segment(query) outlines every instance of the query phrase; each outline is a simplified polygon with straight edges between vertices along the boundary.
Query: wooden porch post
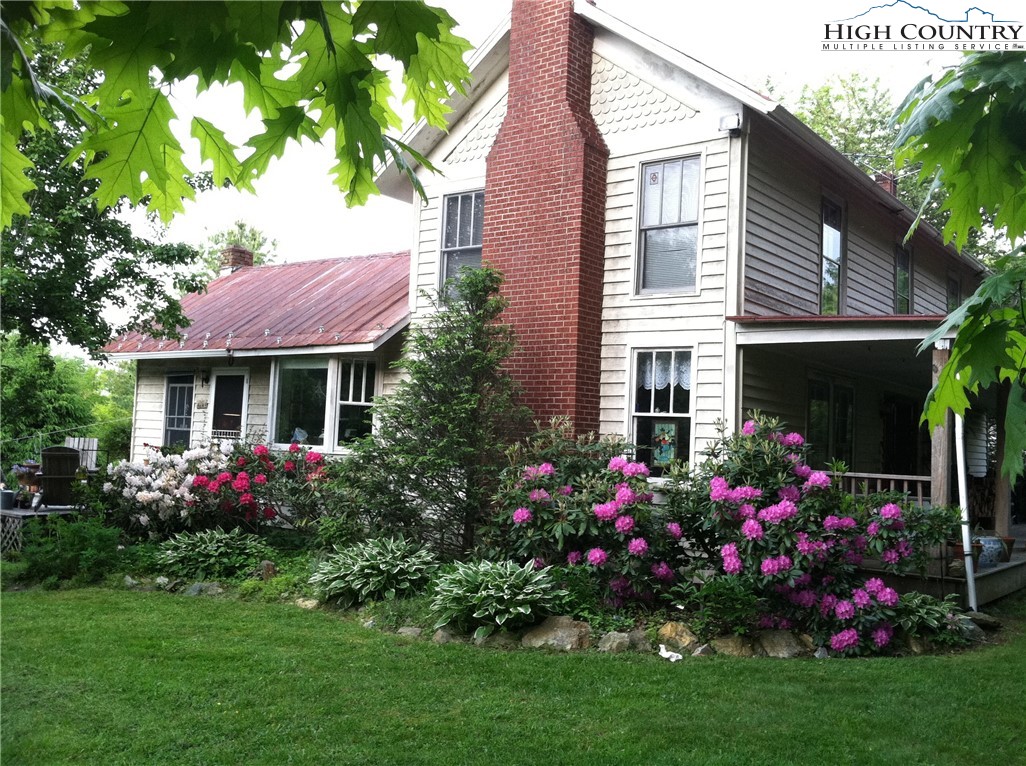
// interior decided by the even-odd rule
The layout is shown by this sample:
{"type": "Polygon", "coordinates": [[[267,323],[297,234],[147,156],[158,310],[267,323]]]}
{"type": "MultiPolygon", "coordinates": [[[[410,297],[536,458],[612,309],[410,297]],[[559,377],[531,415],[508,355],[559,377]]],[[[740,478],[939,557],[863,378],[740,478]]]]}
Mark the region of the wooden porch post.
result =
{"type": "MultiPolygon", "coordinates": [[[[931,435],[931,503],[933,507],[950,505],[952,501],[950,489],[951,451],[951,437],[953,417],[949,410],[942,425],[936,427],[931,435]]],[[[950,341],[940,341],[932,350],[932,383],[936,385],[940,372],[950,357],[950,341]]]]}
{"type": "Polygon", "coordinates": [[[999,385],[997,399],[996,426],[997,430],[996,445],[996,466],[994,507],[995,531],[998,536],[1009,536],[1011,521],[1011,487],[1009,479],[1001,472],[1001,465],[1003,461],[1006,441],[1005,422],[1010,391],[1010,383],[1006,382],[999,385]]]}

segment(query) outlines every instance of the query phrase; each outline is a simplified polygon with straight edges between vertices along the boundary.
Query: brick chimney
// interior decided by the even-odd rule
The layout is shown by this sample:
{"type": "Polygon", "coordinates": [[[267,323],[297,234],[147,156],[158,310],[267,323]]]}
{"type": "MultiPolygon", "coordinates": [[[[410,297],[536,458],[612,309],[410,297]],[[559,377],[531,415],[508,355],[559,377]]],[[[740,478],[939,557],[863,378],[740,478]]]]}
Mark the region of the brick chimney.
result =
{"type": "Polygon", "coordinates": [[[570,415],[579,433],[598,429],[602,289],[603,279],[607,149],[590,112],[593,29],[573,12],[573,0],[513,0],[507,114],[487,159],[483,258],[505,274],[503,293],[510,301],[503,318],[515,328],[520,348],[510,362],[511,372],[525,389],[524,402],[543,420],[555,415],[570,415]]]}
{"type": "Polygon", "coordinates": [[[879,186],[893,196],[897,196],[897,192],[898,184],[897,177],[893,172],[885,171],[874,174],[874,179],[879,186]]]}
{"type": "Polygon", "coordinates": [[[240,245],[234,244],[228,246],[221,251],[221,258],[219,275],[221,276],[232,273],[243,267],[251,267],[254,263],[254,253],[240,245]]]}

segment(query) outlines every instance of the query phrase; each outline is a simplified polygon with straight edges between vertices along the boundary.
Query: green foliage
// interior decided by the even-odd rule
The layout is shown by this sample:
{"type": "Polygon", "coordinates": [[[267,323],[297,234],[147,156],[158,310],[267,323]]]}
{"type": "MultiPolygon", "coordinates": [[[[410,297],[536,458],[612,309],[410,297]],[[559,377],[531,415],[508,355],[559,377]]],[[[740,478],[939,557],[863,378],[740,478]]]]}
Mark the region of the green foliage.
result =
{"type": "Polygon", "coordinates": [[[238,585],[238,595],[244,599],[274,603],[290,601],[311,595],[312,591],[308,582],[311,570],[311,563],[309,555],[304,554],[283,557],[279,555],[277,559],[277,574],[264,581],[262,576],[253,576],[238,585]]]}
{"type": "Polygon", "coordinates": [[[462,94],[469,71],[462,59],[470,44],[451,33],[456,23],[443,9],[393,0],[363,3],[337,2],[213,2],[191,5],[185,14],[178,4],[101,2],[74,4],[39,1],[2,5],[5,54],[0,61],[3,102],[3,212],[0,224],[6,229],[13,214],[28,215],[31,180],[23,173],[33,161],[16,146],[26,131],[45,132],[56,122],[46,112],[47,106],[59,110],[62,122],[89,128],[68,156],[70,161],[85,160],[87,177],[100,181],[91,193],[100,206],[143,202],[166,222],[193,197],[181,145],[168,128],[176,115],[166,94],[169,87],[195,75],[201,92],[217,83],[242,85],[246,110],[259,112],[263,128],[240,146],[230,142],[220,128],[199,118],[191,128],[200,139],[201,159],[213,163],[215,180],[250,190],[273,157],[280,157],[288,141],[305,137],[318,142],[332,134],[338,164],[332,170],[336,185],[347,194],[347,204],[360,204],[377,191],[372,178],[374,166],[392,159],[404,168],[402,143],[385,135],[401,125],[391,103],[386,62],[396,61],[403,69],[404,99],[413,103],[415,117],[443,130],[450,88],[462,94]],[[36,76],[31,59],[40,41],[63,43],[67,56],[83,55],[86,67],[103,75],[80,99],[36,76]]]}
{"type": "Polygon", "coordinates": [[[181,533],[161,543],[157,563],[162,573],[174,577],[198,580],[232,578],[258,567],[261,561],[270,559],[273,555],[271,549],[256,535],[243,532],[241,528],[235,528],[230,533],[218,528],[194,533],[181,533]]]}
{"type": "Polygon", "coordinates": [[[434,618],[431,608],[431,595],[423,594],[400,599],[390,599],[379,601],[367,602],[360,610],[361,621],[371,620],[375,628],[395,631],[400,628],[410,626],[430,630],[434,624],[434,618]]]}
{"type": "Polygon", "coordinates": [[[454,558],[474,547],[476,531],[496,490],[505,449],[527,423],[525,410],[516,404],[517,385],[502,366],[516,345],[510,327],[498,321],[506,302],[498,294],[502,276],[491,268],[462,271],[459,281],[449,284],[432,303],[432,312],[411,327],[402,358],[395,366],[405,374],[393,393],[376,398],[374,408],[378,426],[374,434],[353,445],[353,456],[345,462],[345,475],[339,490],[343,503],[362,512],[371,530],[402,532],[424,541],[445,558],[454,558]]]}
{"type": "Polygon", "coordinates": [[[896,610],[896,622],[907,635],[919,636],[937,644],[950,647],[966,646],[969,642],[968,629],[969,618],[961,613],[956,603],[957,597],[951,594],[942,599],[916,592],[902,594],[896,610]]]}
{"type": "Polygon", "coordinates": [[[433,553],[401,538],[381,538],[358,543],[342,549],[319,564],[309,580],[324,600],[336,600],[343,608],[371,600],[403,598],[423,591],[439,565],[433,553]]]}
{"type": "Polygon", "coordinates": [[[86,584],[99,582],[119,565],[119,530],[105,526],[99,517],[78,517],[67,518],[32,519],[25,525],[23,555],[26,566],[25,579],[37,582],[69,581],[73,584],[86,584]]]}
{"type": "Polygon", "coordinates": [[[742,636],[754,628],[760,615],[765,609],[765,603],[747,584],[735,578],[712,577],[703,582],[685,582],[674,587],[671,592],[674,603],[688,613],[687,624],[699,637],[706,640],[732,633],[742,636]]]}
{"type": "Polygon", "coordinates": [[[432,609],[437,616],[435,628],[451,624],[464,629],[475,628],[474,638],[485,637],[498,628],[513,628],[532,623],[553,612],[567,592],[559,588],[551,568],[536,569],[532,561],[522,566],[512,562],[475,561],[455,564],[451,570],[437,576],[433,594],[432,609]]]}
{"type": "Polygon", "coordinates": [[[263,232],[241,220],[237,220],[232,226],[209,236],[201,252],[199,264],[202,270],[202,276],[209,281],[219,276],[222,251],[230,245],[239,245],[253,253],[253,265],[257,266],[275,263],[279,257],[277,250],[278,240],[269,239],[263,232]]]}

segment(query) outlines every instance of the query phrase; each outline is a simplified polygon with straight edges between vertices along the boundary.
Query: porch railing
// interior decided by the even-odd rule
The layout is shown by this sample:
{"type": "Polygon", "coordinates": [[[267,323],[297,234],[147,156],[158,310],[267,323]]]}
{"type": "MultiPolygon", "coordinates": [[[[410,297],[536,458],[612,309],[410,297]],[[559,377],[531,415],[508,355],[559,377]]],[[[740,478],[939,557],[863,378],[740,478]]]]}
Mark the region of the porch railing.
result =
{"type": "Polygon", "coordinates": [[[849,472],[842,475],[834,474],[834,478],[840,480],[840,488],[844,491],[854,495],[863,495],[875,493],[892,491],[905,493],[919,505],[929,504],[931,497],[931,476],[864,473],[849,472]]]}

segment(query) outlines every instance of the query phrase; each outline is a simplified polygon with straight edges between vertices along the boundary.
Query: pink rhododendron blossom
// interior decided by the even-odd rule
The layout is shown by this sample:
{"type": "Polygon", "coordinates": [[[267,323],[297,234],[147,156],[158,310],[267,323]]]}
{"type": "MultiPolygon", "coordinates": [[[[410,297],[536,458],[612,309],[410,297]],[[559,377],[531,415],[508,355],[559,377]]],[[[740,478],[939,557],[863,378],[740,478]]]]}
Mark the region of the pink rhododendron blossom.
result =
{"type": "Polygon", "coordinates": [[[885,549],[880,555],[881,560],[885,563],[892,565],[898,563],[900,557],[898,553],[895,549],[885,549]]]}
{"type": "Polygon", "coordinates": [[[878,578],[871,578],[865,582],[864,587],[867,592],[875,596],[886,586],[882,579],[878,578]]]}
{"type": "Polygon", "coordinates": [[[799,501],[801,496],[800,491],[796,486],[787,486],[782,488],[778,492],[778,499],[796,503],[799,501]]]}
{"type": "Polygon", "coordinates": [[[851,544],[856,550],[863,551],[868,547],[868,542],[867,538],[863,535],[855,535],[851,540],[851,544]]]}
{"type": "Polygon", "coordinates": [[[864,609],[868,607],[872,604],[872,599],[868,591],[862,588],[858,588],[853,591],[852,596],[852,600],[855,606],[861,609],[864,609]]]}
{"type": "Polygon", "coordinates": [[[672,582],[674,579],[674,574],[673,569],[664,561],[662,561],[657,564],[652,565],[651,570],[653,576],[658,580],[664,582],[672,582]]]}
{"type": "Polygon", "coordinates": [[[806,608],[811,608],[816,605],[818,598],[814,590],[805,589],[792,593],[789,598],[792,602],[799,606],[806,608]]]}
{"type": "Polygon", "coordinates": [[[648,466],[643,463],[637,462],[627,464],[622,470],[623,476],[628,477],[649,476],[650,472],[648,466]]]}
{"type": "Polygon", "coordinates": [[[544,568],[546,564],[543,558],[539,557],[535,557],[533,561],[533,565],[536,570],[544,568]]]}
{"type": "Polygon", "coordinates": [[[553,475],[555,472],[554,466],[550,463],[545,462],[537,466],[529,466],[524,470],[523,475],[524,480],[532,481],[545,476],[553,475]]]}
{"type": "Polygon", "coordinates": [[[760,523],[756,520],[750,518],[743,523],[741,529],[743,535],[750,540],[760,540],[763,538],[764,532],[760,523]]]}
{"type": "Polygon", "coordinates": [[[839,600],[835,595],[827,593],[823,595],[820,600],[820,612],[822,616],[826,617],[832,612],[839,600]]]}
{"type": "Polygon", "coordinates": [[[756,424],[754,420],[746,420],[742,427],[742,433],[745,435],[754,435],[756,432],[756,424]]]}
{"type": "Polygon", "coordinates": [[[583,553],[580,551],[570,551],[567,556],[567,563],[572,566],[580,564],[583,561],[584,557],[583,553]]]}
{"type": "Polygon", "coordinates": [[[728,498],[730,489],[728,483],[725,478],[717,476],[711,479],[709,484],[710,488],[709,499],[715,502],[726,500],[728,498]]]}
{"type": "Polygon", "coordinates": [[[783,436],[780,441],[781,444],[787,447],[800,447],[804,445],[804,439],[800,433],[792,432],[783,436]]]}
{"type": "Polygon", "coordinates": [[[793,472],[800,478],[806,479],[810,477],[812,473],[812,469],[808,465],[801,463],[794,465],[793,472]]]}
{"type": "Polygon", "coordinates": [[[677,540],[681,539],[682,535],[682,529],[679,523],[673,522],[669,522],[666,526],[667,534],[674,539],[677,540]]]}
{"type": "Polygon", "coordinates": [[[879,514],[883,519],[892,520],[900,520],[902,517],[901,507],[893,503],[888,503],[879,510],[879,514]]]}
{"type": "Polygon", "coordinates": [[[748,500],[757,499],[762,497],[762,491],[763,490],[745,485],[729,491],[726,499],[730,502],[739,503],[748,500]]]}
{"type": "Polygon", "coordinates": [[[831,480],[828,474],[822,471],[813,471],[806,480],[803,486],[803,490],[808,491],[817,488],[828,488],[831,484],[831,480]]]}
{"type": "Polygon", "coordinates": [[[288,449],[290,453],[295,453],[300,452],[301,448],[299,444],[295,442],[290,444],[288,449]]]}
{"type": "Polygon", "coordinates": [[[847,530],[855,528],[857,524],[854,518],[850,517],[838,517],[835,515],[828,515],[823,521],[823,528],[829,531],[847,530]]]}
{"type": "Polygon", "coordinates": [[[735,574],[740,573],[743,569],[743,564],[737,552],[737,548],[735,543],[727,543],[721,547],[720,552],[723,563],[724,571],[729,574],[735,574]]]}
{"type": "Polygon", "coordinates": [[[627,595],[632,592],[633,589],[629,580],[622,575],[610,580],[609,585],[611,590],[621,596],[627,595]]]}
{"type": "Polygon", "coordinates": [[[781,556],[767,558],[762,561],[760,570],[763,575],[769,577],[788,572],[792,566],[792,560],[786,555],[779,555],[781,556]]]}
{"type": "Polygon", "coordinates": [[[621,471],[628,465],[628,461],[624,457],[617,456],[610,459],[607,467],[609,471],[621,471]]]}
{"type": "Polygon", "coordinates": [[[851,601],[843,600],[837,603],[834,608],[835,615],[838,619],[843,620],[852,619],[855,614],[855,606],[851,601]]]}
{"type": "Polygon", "coordinates": [[[798,577],[794,581],[794,585],[797,587],[806,587],[812,583],[812,577],[810,573],[804,573],[798,577]]]}
{"type": "Polygon", "coordinates": [[[593,509],[596,516],[600,521],[610,521],[614,519],[618,516],[620,510],[620,506],[616,501],[612,501],[601,504],[596,504],[593,509]]]}
{"type": "Polygon", "coordinates": [[[775,618],[771,615],[763,614],[758,618],[756,625],[759,629],[769,630],[775,628],[776,624],[775,618]]]}
{"type": "Polygon", "coordinates": [[[853,628],[847,628],[832,636],[830,640],[831,649],[837,652],[843,652],[858,645],[859,639],[857,631],[853,628]]]}
{"type": "Polygon", "coordinates": [[[617,532],[625,535],[630,533],[634,529],[635,523],[634,518],[628,515],[624,515],[617,518],[614,525],[617,532]]]}
{"type": "Polygon", "coordinates": [[[876,536],[879,532],[881,527],[880,523],[876,521],[871,521],[867,526],[867,534],[870,536],[876,536]]]}
{"type": "Polygon", "coordinates": [[[258,444],[253,447],[253,452],[254,456],[259,457],[269,456],[269,450],[267,446],[262,444],[258,444]]]}
{"type": "Polygon", "coordinates": [[[756,508],[751,504],[745,503],[738,507],[736,515],[739,519],[753,519],[756,515],[756,508]]]}
{"type": "Polygon", "coordinates": [[[606,552],[602,549],[597,547],[590,549],[587,553],[587,559],[589,564],[593,566],[600,567],[606,563],[608,556],[606,552]]]}
{"type": "Polygon", "coordinates": [[[758,512],[757,518],[762,521],[773,524],[778,524],[791,518],[797,513],[797,507],[792,501],[783,500],[778,503],[767,507],[758,512]]]}
{"type": "Polygon", "coordinates": [[[875,595],[878,602],[884,606],[893,607],[897,605],[899,601],[899,596],[896,590],[888,587],[884,587],[875,595]]]}
{"type": "Polygon", "coordinates": [[[913,551],[912,547],[908,540],[902,539],[897,542],[895,548],[901,558],[907,558],[911,556],[913,551]]]}
{"type": "Polygon", "coordinates": [[[627,549],[629,554],[634,556],[643,557],[648,551],[649,547],[647,541],[643,538],[637,537],[639,538],[632,538],[628,543],[627,549]]]}
{"type": "Polygon", "coordinates": [[[637,495],[629,485],[625,483],[623,483],[616,486],[616,501],[625,505],[630,504],[636,501],[637,495]]]}
{"type": "Polygon", "coordinates": [[[535,488],[529,494],[529,500],[533,502],[541,502],[551,499],[549,494],[544,488],[535,488]]]}
{"type": "Polygon", "coordinates": [[[559,490],[560,494],[564,496],[570,496],[573,492],[573,487],[570,485],[566,485],[559,490]]]}
{"type": "Polygon", "coordinates": [[[512,518],[514,524],[523,524],[528,523],[533,519],[533,515],[530,509],[521,506],[514,511],[512,518]]]}
{"type": "Polygon", "coordinates": [[[888,623],[883,623],[872,632],[872,637],[874,644],[877,648],[883,648],[889,644],[893,636],[894,628],[888,623]]]}

